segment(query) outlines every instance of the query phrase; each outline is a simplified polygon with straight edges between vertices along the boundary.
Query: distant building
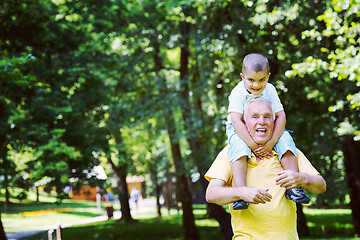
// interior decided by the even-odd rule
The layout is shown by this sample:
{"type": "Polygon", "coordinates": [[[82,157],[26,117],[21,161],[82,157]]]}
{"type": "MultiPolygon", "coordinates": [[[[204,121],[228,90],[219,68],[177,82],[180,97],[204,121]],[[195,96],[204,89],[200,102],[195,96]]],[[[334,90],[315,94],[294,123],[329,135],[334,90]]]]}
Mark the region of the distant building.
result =
{"type": "MultiPolygon", "coordinates": [[[[100,189],[96,187],[92,187],[87,185],[82,185],[80,189],[78,190],[72,189],[70,196],[72,199],[83,200],[87,200],[96,201],[96,195],[99,190],[100,192],[100,189]]],[[[130,196],[131,189],[134,187],[140,191],[140,197],[145,198],[144,176],[129,176],[126,178],[128,189],[128,193],[130,196]]],[[[102,196],[103,199],[105,199],[105,196],[102,196]]],[[[117,198],[117,195],[113,197],[117,198]]]]}
{"type": "Polygon", "coordinates": [[[144,177],[142,176],[127,176],[126,179],[128,190],[128,195],[130,195],[130,193],[133,187],[140,191],[140,196],[141,198],[145,198],[145,194],[144,177]]]}
{"type": "Polygon", "coordinates": [[[91,187],[87,185],[82,185],[80,189],[78,190],[72,189],[72,191],[70,197],[75,200],[87,200],[96,201],[96,195],[99,189],[96,188],[98,187],[91,187]]]}

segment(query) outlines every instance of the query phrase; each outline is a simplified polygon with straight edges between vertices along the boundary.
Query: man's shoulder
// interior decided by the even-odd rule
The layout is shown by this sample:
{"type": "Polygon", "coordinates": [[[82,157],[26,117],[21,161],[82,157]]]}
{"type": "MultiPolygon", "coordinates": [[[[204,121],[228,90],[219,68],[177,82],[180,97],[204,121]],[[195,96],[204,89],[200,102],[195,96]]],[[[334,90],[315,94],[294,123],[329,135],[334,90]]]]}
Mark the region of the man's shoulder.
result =
{"type": "Polygon", "coordinates": [[[228,182],[232,175],[231,166],[227,153],[230,146],[231,145],[227,145],[221,150],[210,167],[205,175],[205,178],[209,181],[214,178],[223,180],[226,182],[228,182]]]}
{"type": "Polygon", "coordinates": [[[297,148],[297,156],[299,172],[308,173],[306,174],[313,175],[318,175],[319,173],[314,167],[302,151],[297,148]]]}
{"type": "Polygon", "coordinates": [[[230,146],[231,145],[226,145],[218,154],[216,158],[215,157],[215,161],[226,161],[224,160],[228,161],[228,158],[227,153],[230,146]]]}

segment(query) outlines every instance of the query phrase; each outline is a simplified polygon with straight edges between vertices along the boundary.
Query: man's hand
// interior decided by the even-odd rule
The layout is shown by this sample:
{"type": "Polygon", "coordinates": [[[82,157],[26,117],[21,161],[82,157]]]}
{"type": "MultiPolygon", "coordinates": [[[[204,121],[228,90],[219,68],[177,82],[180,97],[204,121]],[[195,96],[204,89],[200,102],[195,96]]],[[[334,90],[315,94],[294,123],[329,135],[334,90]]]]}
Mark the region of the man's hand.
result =
{"type": "Polygon", "coordinates": [[[272,197],[268,192],[269,189],[257,188],[248,187],[244,187],[241,191],[242,191],[242,199],[247,202],[249,203],[256,204],[260,204],[258,203],[264,204],[271,201],[272,197]]]}
{"type": "Polygon", "coordinates": [[[289,189],[297,188],[302,186],[303,185],[305,180],[305,176],[302,174],[301,173],[290,170],[284,170],[277,174],[279,175],[276,179],[276,184],[281,186],[282,187],[289,189]]]}
{"type": "Polygon", "coordinates": [[[228,204],[236,201],[243,200],[250,203],[254,204],[265,203],[271,201],[272,196],[268,192],[269,189],[260,188],[246,187],[230,187],[226,186],[226,182],[222,180],[218,179],[211,179],[207,188],[205,197],[207,202],[222,205],[228,204]]]}

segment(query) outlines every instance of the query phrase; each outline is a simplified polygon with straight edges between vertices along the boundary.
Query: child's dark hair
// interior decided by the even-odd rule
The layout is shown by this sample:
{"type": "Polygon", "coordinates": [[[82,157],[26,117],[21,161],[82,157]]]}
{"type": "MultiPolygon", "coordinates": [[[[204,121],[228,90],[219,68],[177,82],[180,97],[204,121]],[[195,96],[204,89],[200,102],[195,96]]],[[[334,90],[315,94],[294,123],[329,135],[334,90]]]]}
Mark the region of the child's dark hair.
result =
{"type": "Polygon", "coordinates": [[[266,70],[269,74],[270,71],[270,68],[268,59],[263,55],[258,53],[251,53],[247,55],[243,58],[242,72],[245,73],[250,70],[253,71],[258,72],[266,70]]]}

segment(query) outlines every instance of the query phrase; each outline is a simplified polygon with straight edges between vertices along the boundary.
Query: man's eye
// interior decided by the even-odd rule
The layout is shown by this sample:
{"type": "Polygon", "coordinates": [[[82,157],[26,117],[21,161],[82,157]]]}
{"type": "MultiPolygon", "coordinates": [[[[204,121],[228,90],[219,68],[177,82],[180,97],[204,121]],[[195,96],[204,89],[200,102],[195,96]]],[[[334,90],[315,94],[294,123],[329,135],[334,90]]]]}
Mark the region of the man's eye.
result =
{"type": "Polygon", "coordinates": [[[266,80],[264,79],[260,79],[260,82],[264,82],[266,80]]]}

